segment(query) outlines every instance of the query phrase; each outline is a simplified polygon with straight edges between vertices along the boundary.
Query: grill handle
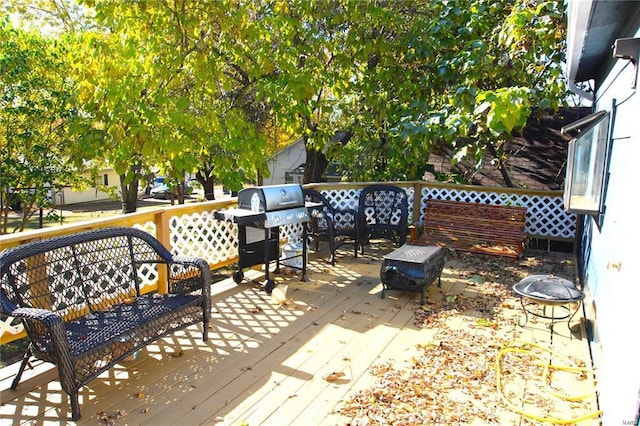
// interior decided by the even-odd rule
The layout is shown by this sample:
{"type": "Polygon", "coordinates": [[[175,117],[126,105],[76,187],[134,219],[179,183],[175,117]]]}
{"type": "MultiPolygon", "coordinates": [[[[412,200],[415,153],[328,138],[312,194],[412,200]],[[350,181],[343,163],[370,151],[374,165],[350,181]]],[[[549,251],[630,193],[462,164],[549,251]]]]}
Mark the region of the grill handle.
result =
{"type": "Polygon", "coordinates": [[[285,206],[293,204],[296,204],[297,206],[298,201],[296,200],[290,200],[288,201],[284,201],[276,203],[274,203],[278,206],[285,206]]]}

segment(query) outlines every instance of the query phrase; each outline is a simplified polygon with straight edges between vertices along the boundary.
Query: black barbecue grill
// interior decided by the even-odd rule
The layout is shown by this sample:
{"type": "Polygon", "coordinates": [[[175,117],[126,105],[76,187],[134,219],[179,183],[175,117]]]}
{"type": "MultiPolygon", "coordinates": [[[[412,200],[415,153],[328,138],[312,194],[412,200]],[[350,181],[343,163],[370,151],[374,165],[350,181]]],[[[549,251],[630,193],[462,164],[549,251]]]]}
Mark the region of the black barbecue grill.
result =
{"type": "MultiPolygon", "coordinates": [[[[301,185],[287,184],[247,188],[238,192],[238,208],[215,212],[215,219],[232,221],[238,225],[238,269],[233,275],[234,282],[239,283],[244,279],[243,269],[249,267],[263,263],[265,267],[264,289],[269,293],[274,289],[275,283],[270,277],[270,263],[276,261],[276,267],[273,273],[279,273],[280,264],[279,247],[280,226],[302,224],[309,221],[309,214],[305,203],[301,185]]],[[[306,269],[307,243],[306,226],[302,226],[303,230],[302,246],[302,267],[288,266],[302,271],[302,280],[307,282],[306,269]]]]}

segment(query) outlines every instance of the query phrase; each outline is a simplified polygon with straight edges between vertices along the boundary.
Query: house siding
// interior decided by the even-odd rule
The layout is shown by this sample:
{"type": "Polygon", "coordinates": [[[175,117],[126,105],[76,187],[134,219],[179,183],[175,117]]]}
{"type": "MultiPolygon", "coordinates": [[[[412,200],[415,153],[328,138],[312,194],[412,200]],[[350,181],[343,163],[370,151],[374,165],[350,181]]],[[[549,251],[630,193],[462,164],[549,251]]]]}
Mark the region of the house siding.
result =
{"type": "Polygon", "coordinates": [[[279,185],[285,183],[285,173],[298,167],[306,161],[306,154],[304,142],[302,138],[300,138],[293,143],[267,159],[267,164],[271,174],[271,176],[263,179],[263,185],[279,185]]]}
{"type": "MultiPolygon", "coordinates": [[[[101,201],[111,199],[108,193],[98,190],[97,187],[93,187],[82,190],[67,187],[53,195],[53,204],[56,206],[60,206],[97,201],[101,201]]],[[[103,184],[103,176],[107,174],[108,186],[117,188],[119,193],[120,187],[120,179],[118,174],[112,169],[104,169],[99,173],[98,178],[100,184],[103,184]]]]}
{"type": "MultiPolygon", "coordinates": [[[[640,228],[634,207],[638,202],[638,187],[636,179],[640,157],[640,95],[631,87],[635,72],[633,65],[629,60],[612,60],[612,66],[597,87],[594,111],[611,110],[614,99],[617,107],[612,134],[612,142],[607,191],[605,197],[605,213],[600,227],[591,215],[582,217],[585,232],[580,253],[582,260],[582,277],[591,301],[587,303],[586,312],[593,325],[592,349],[598,382],[599,400],[603,413],[603,424],[632,424],[638,421],[640,393],[640,341],[638,327],[640,323],[640,311],[637,304],[640,299],[640,265],[637,248],[640,241],[640,228]]],[[[636,20],[636,32],[635,37],[640,37],[640,26],[636,20]]]]}

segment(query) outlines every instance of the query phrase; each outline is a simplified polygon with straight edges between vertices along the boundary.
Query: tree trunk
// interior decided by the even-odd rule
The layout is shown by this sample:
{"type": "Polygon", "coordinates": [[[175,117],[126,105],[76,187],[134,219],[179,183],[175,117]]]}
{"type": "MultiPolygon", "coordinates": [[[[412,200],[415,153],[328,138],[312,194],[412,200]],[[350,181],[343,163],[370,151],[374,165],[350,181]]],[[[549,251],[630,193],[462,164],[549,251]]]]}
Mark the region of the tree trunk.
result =
{"type": "Polygon", "coordinates": [[[184,180],[177,185],[177,192],[176,190],[177,200],[178,204],[182,205],[185,204],[185,200],[186,196],[185,191],[186,190],[185,185],[186,187],[184,180]]]}
{"type": "MultiPolygon", "coordinates": [[[[308,135],[304,133],[303,138],[305,147],[306,157],[303,179],[303,184],[315,182],[320,182],[328,163],[326,156],[320,151],[308,146],[308,135]]],[[[307,127],[310,131],[310,134],[316,134],[317,128],[317,123],[314,123],[307,117],[307,127]]]]}
{"type": "Polygon", "coordinates": [[[132,213],[136,212],[137,208],[137,203],[138,181],[139,180],[135,179],[127,185],[124,184],[125,175],[120,175],[120,179],[122,195],[122,213],[125,214],[132,213]]]}
{"type": "Polygon", "coordinates": [[[206,200],[215,200],[215,195],[214,191],[215,187],[215,178],[213,175],[211,168],[204,173],[200,169],[196,173],[196,178],[199,183],[203,186],[204,196],[206,200]]]}
{"type": "Polygon", "coordinates": [[[507,169],[507,162],[503,160],[501,156],[500,156],[492,143],[487,143],[486,145],[489,150],[491,154],[496,160],[496,167],[500,172],[507,187],[514,187],[513,183],[510,177],[510,175],[507,169]]]}
{"type": "Polygon", "coordinates": [[[320,182],[328,164],[328,161],[326,157],[323,153],[312,148],[311,149],[307,148],[305,143],[306,157],[306,161],[304,170],[303,181],[304,184],[315,182],[320,182]]]}

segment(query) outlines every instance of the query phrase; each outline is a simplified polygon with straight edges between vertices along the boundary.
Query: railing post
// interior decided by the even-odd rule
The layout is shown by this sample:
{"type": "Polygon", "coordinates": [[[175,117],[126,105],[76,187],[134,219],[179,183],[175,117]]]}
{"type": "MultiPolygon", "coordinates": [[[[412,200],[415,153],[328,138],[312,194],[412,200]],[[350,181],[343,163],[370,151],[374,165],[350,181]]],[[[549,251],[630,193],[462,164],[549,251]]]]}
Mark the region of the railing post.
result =
{"type": "MultiPolygon", "coordinates": [[[[169,222],[170,216],[164,208],[155,215],[156,237],[170,252],[171,250],[171,242],[169,222]]],[[[167,265],[158,265],[158,292],[162,294],[168,293],[168,274],[167,265]]]]}
{"type": "Polygon", "coordinates": [[[419,181],[414,181],[413,186],[414,191],[413,204],[413,211],[412,224],[419,222],[421,215],[421,211],[422,183],[419,181]]]}

